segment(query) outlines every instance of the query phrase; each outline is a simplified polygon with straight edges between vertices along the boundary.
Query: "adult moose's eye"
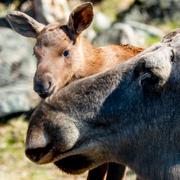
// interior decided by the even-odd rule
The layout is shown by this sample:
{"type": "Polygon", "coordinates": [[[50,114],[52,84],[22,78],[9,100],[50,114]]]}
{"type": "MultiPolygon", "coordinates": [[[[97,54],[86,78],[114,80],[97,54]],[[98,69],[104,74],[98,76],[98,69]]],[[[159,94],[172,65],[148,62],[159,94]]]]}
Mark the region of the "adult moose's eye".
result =
{"type": "Polygon", "coordinates": [[[70,54],[69,50],[65,50],[63,53],[64,57],[69,57],[70,55],[70,54]]]}

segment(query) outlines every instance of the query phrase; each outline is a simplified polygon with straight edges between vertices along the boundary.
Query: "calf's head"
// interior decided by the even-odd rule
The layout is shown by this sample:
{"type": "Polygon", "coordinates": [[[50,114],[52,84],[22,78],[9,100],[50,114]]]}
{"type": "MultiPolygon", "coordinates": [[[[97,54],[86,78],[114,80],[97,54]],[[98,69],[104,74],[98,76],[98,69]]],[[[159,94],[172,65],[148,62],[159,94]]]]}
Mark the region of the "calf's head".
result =
{"type": "Polygon", "coordinates": [[[173,174],[174,163],[179,162],[179,158],[178,154],[180,146],[177,136],[180,128],[179,120],[180,116],[180,97],[179,93],[180,87],[180,78],[179,74],[180,70],[180,31],[177,31],[172,37],[165,37],[162,43],[147,50],[125,63],[113,69],[101,74],[79,80],[70,84],[42,102],[32,115],[27,134],[26,145],[26,155],[33,161],[40,164],[49,163],[54,163],[61,169],[66,172],[76,174],[95,167],[106,162],[118,162],[130,166],[139,175],[145,179],[165,179],[170,174],[175,177],[173,174]],[[172,168],[168,167],[172,164],[172,168]]]}
{"type": "Polygon", "coordinates": [[[52,94],[56,90],[66,85],[74,75],[81,63],[82,59],[82,53],[81,44],[79,36],[83,30],[84,30],[90,25],[93,18],[93,8],[91,3],[84,3],[79,6],[72,11],[69,17],[68,23],[63,25],[59,23],[44,25],[38,22],[34,19],[27,15],[21,12],[16,11],[11,13],[6,16],[12,28],[17,32],[22,35],[27,37],[31,37],[36,39],[36,44],[34,48],[34,54],[37,59],[37,68],[36,73],[34,79],[34,90],[42,97],[46,97],[52,94]]]}

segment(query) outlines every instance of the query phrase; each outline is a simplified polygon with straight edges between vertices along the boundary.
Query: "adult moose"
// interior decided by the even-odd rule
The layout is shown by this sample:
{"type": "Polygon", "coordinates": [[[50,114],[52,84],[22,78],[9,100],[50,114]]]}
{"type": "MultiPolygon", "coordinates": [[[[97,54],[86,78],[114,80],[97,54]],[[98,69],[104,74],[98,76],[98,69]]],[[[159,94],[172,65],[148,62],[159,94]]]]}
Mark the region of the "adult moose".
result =
{"type": "MultiPolygon", "coordinates": [[[[128,45],[111,45],[103,47],[96,48],[85,39],[82,37],[81,33],[91,24],[93,17],[93,8],[91,3],[84,3],[79,6],[73,10],[69,17],[68,23],[64,25],[57,23],[45,25],[38,22],[27,15],[21,12],[14,12],[8,15],[7,18],[11,25],[14,30],[24,36],[36,38],[37,42],[34,48],[34,53],[37,58],[38,63],[36,73],[34,79],[34,89],[41,97],[45,98],[51,95],[61,88],[73,81],[80,78],[90,76],[90,75],[105,71],[128,59],[129,58],[134,56],[143,50],[142,48],[139,48],[128,45]]],[[[101,179],[99,176],[104,176],[104,168],[106,165],[99,168],[100,170],[91,171],[88,178],[94,180],[96,175],[101,179]]],[[[117,180],[122,176],[125,168],[118,165],[120,167],[119,176],[117,172],[117,180]]],[[[107,179],[112,177],[111,169],[119,168],[112,164],[109,169],[110,169],[107,179]]],[[[115,180],[115,177],[112,178],[115,180]]]]}
{"type": "Polygon", "coordinates": [[[113,69],[106,72],[79,80],[70,84],[42,102],[32,115],[27,134],[26,145],[26,155],[33,161],[39,164],[53,163],[64,171],[73,174],[80,173],[93,168],[107,162],[112,162],[121,163],[128,166],[134,170],[140,179],[153,180],[176,180],[180,178],[180,109],[180,29],[165,36],[161,43],[150,48],[135,57],[113,69]]]}

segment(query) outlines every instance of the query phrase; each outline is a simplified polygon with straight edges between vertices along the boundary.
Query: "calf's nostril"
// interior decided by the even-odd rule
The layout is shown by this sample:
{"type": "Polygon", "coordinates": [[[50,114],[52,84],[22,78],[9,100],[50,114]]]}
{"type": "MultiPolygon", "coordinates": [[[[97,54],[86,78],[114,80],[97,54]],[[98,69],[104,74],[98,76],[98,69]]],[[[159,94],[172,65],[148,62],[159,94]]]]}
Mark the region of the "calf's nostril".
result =
{"type": "Polygon", "coordinates": [[[34,88],[35,91],[40,93],[44,93],[48,92],[51,88],[52,86],[52,82],[50,81],[46,81],[48,82],[39,82],[35,83],[34,88]]]}
{"type": "Polygon", "coordinates": [[[44,88],[44,87],[43,83],[39,81],[35,81],[34,84],[34,90],[37,92],[41,92],[39,93],[43,92],[44,88]]]}
{"type": "Polygon", "coordinates": [[[48,85],[48,91],[51,87],[52,85],[52,82],[50,80],[48,83],[49,87],[48,85]]]}

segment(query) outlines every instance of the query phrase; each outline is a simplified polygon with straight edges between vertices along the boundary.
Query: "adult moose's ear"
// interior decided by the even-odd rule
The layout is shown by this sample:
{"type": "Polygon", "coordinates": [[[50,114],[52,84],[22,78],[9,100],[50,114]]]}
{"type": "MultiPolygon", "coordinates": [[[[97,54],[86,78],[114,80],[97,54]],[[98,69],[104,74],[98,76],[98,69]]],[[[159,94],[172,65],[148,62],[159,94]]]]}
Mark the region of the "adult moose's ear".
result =
{"type": "Polygon", "coordinates": [[[6,17],[12,29],[13,29],[18,33],[26,37],[31,37],[36,38],[39,33],[44,27],[44,25],[36,21],[36,20],[29,16],[19,11],[15,11],[13,12],[8,14],[6,17]]]}
{"type": "Polygon", "coordinates": [[[71,13],[69,17],[68,23],[67,25],[70,30],[74,33],[75,33],[76,37],[78,35],[90,25],[93,19],[93,8],[92,3],[88,2],[86,3],[84,3],[75,8],[71,13]]]}
{"type": "Polygon", "coordinates": [[[162,89],[168,80],[170,76],[172,64],[171,65],[172,51],[168,48],[161,48],[160,50],[154,51],[143,55],[137,63],[134,70],[134,74],[135,76],[138,80],[140,85],[145,93],[154,93],[161,92],[162,89]]]}

